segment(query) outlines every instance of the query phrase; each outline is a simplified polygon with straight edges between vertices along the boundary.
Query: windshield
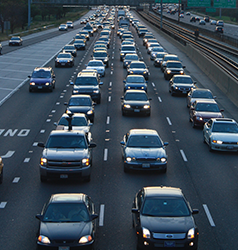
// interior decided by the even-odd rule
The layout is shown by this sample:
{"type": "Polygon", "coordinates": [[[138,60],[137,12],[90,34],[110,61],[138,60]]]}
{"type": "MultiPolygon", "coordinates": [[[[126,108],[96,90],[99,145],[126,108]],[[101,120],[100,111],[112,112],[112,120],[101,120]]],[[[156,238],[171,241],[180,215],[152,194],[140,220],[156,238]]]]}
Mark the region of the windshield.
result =
{"type": "Polygon", "coordinates": [[[20,40],[20,38],[16,37],[12,37],[11,40],[20,40]]]}
{"type": "Polygon", "coordinates": [[[71,98],[68,105],[71,106],[91,106],[92,104],[90,99],[85,97],[81,98],[71,98]]]}
{"type": "Polygon", "coordinates": [[[131,63],[130,66],[130,68],[140,68],[145,69],[146,68],[145,64],[141,63],[131,63]]]}
{"type": "Polygon", "coordinates": [[[190,216],[190,212],[188,207],[184,199],[180,198],[172,198],[163,197],[159,198],[147,198],[144,202],[144,203],[141,214],[147,216],[166,217],[177,217],[190,216]]]}
{"type": "Polygon", "coordinates": [[[59,53],[58,58],[71,58],[71,54],[60,54],[59,53]]]}
{"type": "MultiPolygon", "coordinates": [[[[73,125],[71,126],[88,126],[87,120],[83,117],[73,117],[72,120],[71,124],[73,125]]],[[[68,126],[69,123],[68,122],[66,118],[67,117],[62,117],[59,122],[58,125],[68,126]]]]}
{"type": "Polygon", "coordinates": [[[213,126],[212,132],[213,130],[213,132],[224,133],[238,133],[238,125],[235,123],[215,123],[213,126]]]}
{"type": "Polygon", "coordinates": [[[100,60],[99,62],[90,62],[89,61],[88,66],[103,66],[103,64],[100,60]]]}
{"type": "Polygon", "coordinates": [[[207,91],[194,91],[192,95],[192,98],[202,98],[209,99],[213,99],[213,94],[212,96],[211,92],[207,91]]]}
{"type": "Polygon", "coordinates": [[[173,82],[176,83],[185,83],[192,84],[193,82],[193,80],[189,77],[174,77],[173,82]]]}
{"type": "Polygon", "coordinates": [[[124,96],[124,100],[129,101],[147,101],[148,99],[146,94],[144,93],[126,93],[125,98],[124,96]]]}
{"type": "Polygon", "coordinates": [[[174,61],[178,61],[180,60],[176,57],[167,57],[167,55],[164,59],[164,61],[172,60],[174,61]]]}
{"type": "Polygon", "coordinates": [[[126,47],[128,46],[123,46],[121,50],[124,51],[135,51],[135,47],[128,47],[130,46],[126,47]]]}
{"type": "Polygon", "coordinates": [[[127,77],[126,82],[129,83],[144,83],[145,81],[144,82],[144,77],[139,77],[133,76],[131,77],[127,77]]]}
{"type": "Polygon", "coordinates": [[[172,64],[172,62],[168,62],[167,64],[167,68],[182,68],[182,64],[180,63],[173,62],[172,64]]]}
{"type": "Polygon", "coordinates": [[[84,136],[80,135],[75,135],[71,136],[67,135],[59,135],[55,136],[50,136],[47,142],[46,147],[47,148],[80,148],[85,149],[87,148],[86,143],[84,136]]]}
{"type": "Polygon", "coordinates": [[[97,78],[95,77],[77,77],[75,83],[75,85],[88,85],[97,86],[98,84],[97,78]]]}
{"type": "Polygon", "coordinates": [[[152,52],[162,52],[165,50],[163,48],[159,46],[157,47],[153,46],[152,52]]]}
{"type": "Polygon", "coordinates": [[[99,52],[93,54],[95,55],[92,56],[97,57],[107,57],[107,53],[101,52],[97,53],[99,52]]]}
{"type": "Polygon", "coordinates": [[[196,106],[195,110],[197,111],[206,112],[220,112],[219,108],[218,108],[217,104],[203,103],[198,103],[196,106]]]}
{"type": "Polygon", "coordinates": [[[43,222],[85,222],[89,221],[89,215],[87,209],[83,203],[51,203],[47,208],[47,209],[44,215],[43,222]]]}
{"type": "Polygon", "coordinates": [[[138,56],[136,55],[126,55],[124,60],[138,60],[138,56]]]}
{"type": "Polygon", "coordinates": [[[130,136],[127,143],[127,147],[132,147],[149,148],[157,148],[162,147],[162,143],[159,137],[158,136],[150,135],[134,135],[130,136]]]}
{"type": "Polygon", "coordinates": [[[32,75],[32,78],[51,78],[51,73],[48,71],[41,70],[39,71],[34,71],[32,75]]]}
{"type": "Polygon", "coordinates": [[[64,50],[68,49],[72,50],[73,49],[74,51],[75,47],[73,46],[66,46],[65,45],[64,50]]]}

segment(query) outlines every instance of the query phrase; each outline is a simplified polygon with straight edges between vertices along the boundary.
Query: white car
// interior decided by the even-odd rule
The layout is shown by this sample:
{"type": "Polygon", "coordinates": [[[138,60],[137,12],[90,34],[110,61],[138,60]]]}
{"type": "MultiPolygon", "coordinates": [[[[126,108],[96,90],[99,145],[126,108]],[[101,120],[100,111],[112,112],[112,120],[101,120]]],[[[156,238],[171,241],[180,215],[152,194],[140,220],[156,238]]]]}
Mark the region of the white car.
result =
{"type": "Polygon", "coordinates": [[[86,69],[93,69],[97,70],[98,74],[100,74],[100,76],[105,76],[105,64],[100,60],[90,60],[88,64],[84,66],[86,66],[86,69]]]}
{"type": "Polygon", "coordinates": [[[238,151],[238,126],[237,122],[233,119],[227,118],[211,118],[209,121],[204,124],[203,133],[204,143],[207,143],[210,151],[216,150],[221,151],[238,151]]]}
{"type": "Polygon", "coordinates": [[[216,20],[211,20],[210,23],[212,25],[216,25],[216,20]]]}
{"type": "Polygon", "coordinates": [[[61,24],[58,29],[60,30],[58,31],[67,31],[68,29],[68,28],[67,24],[61,24]]]}

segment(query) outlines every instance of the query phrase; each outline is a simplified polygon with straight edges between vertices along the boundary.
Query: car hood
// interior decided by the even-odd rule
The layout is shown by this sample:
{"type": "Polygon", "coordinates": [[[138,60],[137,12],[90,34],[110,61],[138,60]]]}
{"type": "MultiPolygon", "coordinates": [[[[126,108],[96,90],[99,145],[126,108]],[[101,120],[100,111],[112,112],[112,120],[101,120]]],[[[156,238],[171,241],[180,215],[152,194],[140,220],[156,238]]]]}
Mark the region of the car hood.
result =
{"type": "Polygon", "coordinates": [[[140,217],[141,221],[141,226],[146,228],[155,233],[187,233],[189,229],[193,228],[195,227],[193,218],[192,216],[180,217],[163,217],[145,216],[141,215],[140,217]]]}
{"type": "Polygon", "coordinates": [[[219,133],[213,132],[211,136],[212,139],[214,140],[214,139],[223,141],[234,142],[238,142],[238,133],[219,133]]]}
{"type": "Polygon", "coordinates": [[[140,158],[155,158],[166,157],[166,153],[164,148],[163,147],[159,148],[143,148],[131,147],[127,147],[125,151],[126,155],[131,157],[140,158]]]}
{"type": "Polygon", "coordinates": [[[46,236],[52,241],[61,240],[59,241],[66,240],[79,240],[82,236],[86,235],[91,234],[92,223],[90,222],[85,222],[71,223],[67,222],[63,223],[41,222],[40,229],[40,234],[46,236]]]}
{"type": "Polygon", "coordinates": [[[184,71],[184,68],[171,68],[173,67],[170,68],[166,67],[166,70],[177,71],[184,71]]]}
{"type": "Polygon", "coordinates": [[[32,82],[39,83],[43,83],[41,84],[45,83],[53,81],[50,79],[52,78],[31,78],[30,81],[32,82]]]}
{"type": "Polygon", "coordinates": [[[150,105],[150,102],[148,101],[143,101],[129,100],[124,100],[123,104],[136,105],[150,105]]]}
{"type": "Polygon", "coordinates": [[[72,58],[57,58],[56,61],[63,62],[73,61],[72,60],[72,58]]]}
{"type": "Polygon", "coordinates": [[[219,112],[201,112],[195,111],[194,115],[199,116],[205,118],[221,118],[224,116],[219,112]]]}
{"type": "Polygon", "coordinates": [[[129,68],[128,71],[139,72],[149,71],[147,69],[137,68],[129,68]]]}
{"type": "Polygon", "coordinates": [[[172,86],[180,88],[191,88],[195,87],[194,84],[188,84],[178,83],[174,83],[172,86]]]}
{"type": "Polygon", "coordinates": [[[43,157],[47,158],[49,160],[56,160],[58,161],[63,160],[67,161],[68,160],[72,161],[74,159],[81,159],[88,156],[88,149],[72,148],[45,148],[43,152],[43,157]]]}

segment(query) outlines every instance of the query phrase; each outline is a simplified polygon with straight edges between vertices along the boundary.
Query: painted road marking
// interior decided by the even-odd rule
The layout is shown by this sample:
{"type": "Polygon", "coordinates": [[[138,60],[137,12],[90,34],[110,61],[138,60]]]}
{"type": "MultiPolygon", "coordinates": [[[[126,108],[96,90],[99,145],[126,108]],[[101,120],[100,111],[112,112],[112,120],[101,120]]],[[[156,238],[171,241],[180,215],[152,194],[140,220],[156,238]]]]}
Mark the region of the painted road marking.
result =
{"type": "Polygon", "coordinates": [[[104,150],[104,161],[107,161],[108,155],[108,149],[106,147],[104,150]]]}
{"type": "Polygon", "coordinates": [[[106,124],[109,124],[110,122],[110,116],[107,116],[107,120],[106,124]]]}
{"type": "Polygon", "coordinates": [[[7,202],[1,202],[0,204],[0,208],[5,208],[5,207],[7,204],[7,202]]]}
{"type": "Polygon", "coordinates": [[[16,152],[14,151],[9,151],[4,155],[0,157],[4,158],[9,158],[16,152]]]}
{"type": "Polygon", "coordinates": [[[104,217],[105,205],[103,204],[101,204],[100,207],[99,222],[99,226],[103,226],[104,224],[104,217]]]}
{"type": "Polygon", "coordinates": [[[208,218],[209,222],[212,227],[215,227],[215,224],[213,220],[207,205],[205,204],[203,204],[203,207],[208,218]]]}
{"type": "Polygon", "coordinates": [[[187,159],[183,150],[180,150],[180,152],[184,161],[187,162],[187,159]]]}
{"type": "Polygon", "coordinates": [[[172,124],[169,117],[166,117],[167,121],[169,125],[173,125],[172,124]]]}
{"type": "Polygon", "coordinates": [[[20,179],[20,177],[15,177],[12,182],[13,183],[18,183],[20,179]]]}

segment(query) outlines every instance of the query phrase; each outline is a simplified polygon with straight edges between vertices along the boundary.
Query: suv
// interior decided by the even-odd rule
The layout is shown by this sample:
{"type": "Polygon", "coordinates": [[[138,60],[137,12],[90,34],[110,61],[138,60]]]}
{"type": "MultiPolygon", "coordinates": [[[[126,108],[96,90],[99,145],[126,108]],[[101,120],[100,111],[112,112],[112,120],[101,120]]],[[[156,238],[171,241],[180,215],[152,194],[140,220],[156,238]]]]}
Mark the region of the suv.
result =
{"type": "Polygon", "coordinates": [[[52,92],[55,87],[56,80],[55,79],[55,75],[53,69],[50,67],[36,67],[33,71],[32,75],[27,77],[31,78],[30,79],[29,88],[29,92],[31,92],[34,90],[48,90],[52,92]]]}
{"type": "Polygon", "coordinates": [[[83,94],[90,95],[93,101],[97,102],[95,103],[100,103],[101,101],[101,96],[100,85],[104,84],[101,82],[100,81],[99,75],[95,72],[80,72],[78,74],[74,84],[72,82],[71,85],[74,85],[72,94],[83,94]]]}
{"type": "Polygon", "coordinates": [[[90,181],[91,170],[92,164],[92,154],[91,149],[97,146],[92,141],[91,134],[90,132],[86,134],[84,131],[80,130],[76,131],[70,130],[67,131],[63,130],[53,130],[50,134],[46,143],[46,144],[39,142],[38,146],[44,148],[40,161],[39,168],[40,166],[40,178],[42,182],[46,182],[48,178],[73,179],[77,179],[81,177],[87,181],[90,181]]]}

